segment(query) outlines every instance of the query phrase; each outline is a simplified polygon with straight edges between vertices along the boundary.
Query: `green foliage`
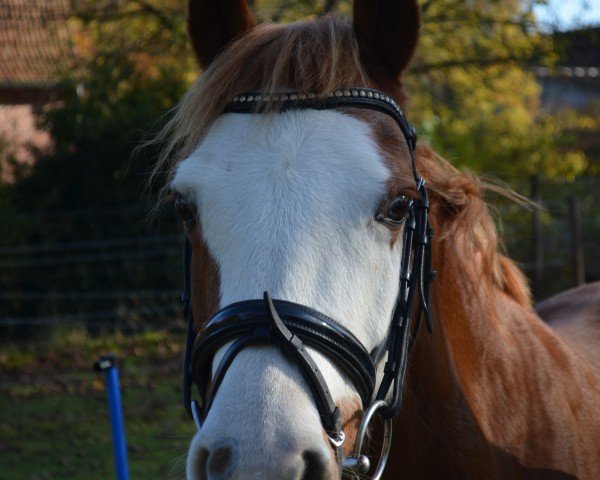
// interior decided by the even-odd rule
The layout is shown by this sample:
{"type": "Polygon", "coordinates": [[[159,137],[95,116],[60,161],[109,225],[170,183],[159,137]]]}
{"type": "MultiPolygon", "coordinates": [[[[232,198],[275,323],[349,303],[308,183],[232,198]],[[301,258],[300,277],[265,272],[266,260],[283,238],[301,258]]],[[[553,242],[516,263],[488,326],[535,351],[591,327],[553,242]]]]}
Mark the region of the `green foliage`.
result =
{"type": "MultiPolygon", "coordinates": [[[[533,174],[554,178],[572,178],[586,170],[587,160],[583,152],[576,148],[576,137],[572,134],[574,122],[548,116],[542,111],[540,103],[540,88],[530,66],[550,64],[557,58],[552,42],[540,32],[532,12],[533,6],[544,0],[423,0],[421,37],[416,57],[406,79],[406,84],[410,99],[410,117],[423,139],[431,143],[435,149],[458,165],[497,176],[508,181],[533,174]]],[[[332,11],[351,12],[351,2],[265,0],[257,3],[255,10],[260,18],[278,21],[291,21],[323,14],[332,11]]]]}
{"type": "MultiPolygon", "coordinates": [[[[587,167],[585,156],[572,146],[572,122],[566,125],[542,112],[540,106],[540,89],[528,66],[552,61],[555,57],[551,42],[539,32],[531,12],[532,6],[540,0],[476,0],[468,2],[456,0],[422,0],[422,32],[418,53],[405,83],[411,99],[410,115],[422,136],[444,155],[458,164],[477,170],[501,175],[507,179],[526,174],[573,177],[587,167]]],[[[110,202],[106,189],[124,198],[118,200],[135,202],[135,188],[118,188],[129,181],[127,175],[131,150],[155,119],[172,107],[197,74],[185,32],[185,5],[175,0],[135,0],[130,2],[80,2],[70,23],[76,50],[83,62],[75,71],[68,72],[61,106],[49,112],[45,120],[58,144],[54,156],[39,161],[34,170],[19,178],[20,184],[27,176],[32,185],[18,201],[20,207],[27,207],[27,197],[37,188],[35,208],[51,208],[64,199],[81,202],[87,195],[93,204],[110,202]],[[41,199],[33,176],[48,178],[53,170],[80,180],[65,198],[58,182],[41,199]],[[56,167],[61,163],[70,162],[70,172],[56,167]]],[[[289,21],[320,15],[332,11],[351,12],[351,2],[318,0],[263,0],[252,3],[259,19],[289,21]]],[[[132,164],[136,174],[148,171],[148,165],[132,164]]]]}
{"type": "Polygon", "coordinates": [[[64,95],[61,107],[51,110],[45,115],[43,122],[50,130],[56,142],[53,154],[38,159],[32,170],[22,174],[12,186],[4,187],[14,192],[13,200],[22,209],[53,209],[67,206],[106,205],[137,203],[141,192],[142,176],[148,168],[139,160],[131,162],[132,149],[140,140],[144,131],[149,129],[154,121],[169,108],[182,91],[182,83],[177,84],[168,78],[148,79],[135,75],[131,64],[125,59],[99,56],[91,67],[87,80],[79,88],[72,82],[65,82],[63,89],[64,95]]]}
{"type": "MultiPolygon", "coordinates": [[[[76,61],[71,70],[63,72],[62,85],[58,88],[60,100],[49,106],[40,123],[52,133],[57,146],[51,154],[38,158],[34,167],[17,169],[14,181],[0,186],[0,207],[3,212],[78,207],[138,203],[147,172],[151,167],[141,158],[131,158],[132,151],[157,120],[175,104],[197,73],[185,32],[185,6],[177,0],[142,0],[97,2],[92,0],[73,3],[73,15],[67,20],[76,61]]],[[[12,244],[10,234],[2,243],[12,244]]]]}
{"type": "MultiPolygon", "coordinates": [[[[71,22],[80,59],[77,69],[64,73],[60,102],[50,107],[42,118],[42,125],[50,131],[56,143],[51,154],[38,159],[33,168],[18,175],[12,185],[4,185],[3,211],[15,209],[52,209],[70,207],[138,204],[146,174],[150,168],[143,157],[132,157],[133,149],[160,118],[176,103],[187,87],[188,56],[187,47],[183,46],[183,15],[175,16],[167,26],[151,11],[91,11],[80,5],[83,10],[71,22]]],[[[157,12],[162,7],[156,4],[157,12]]]]}
{"type": "MultiPolygon", "coordinates": [[[[124,291],[173,288],[177,283],[178,262],[173,262],[173,253],[179,251],[177,242],[153,243],[144,250],[137,240],[148,242],[158,226],[143,222],[154,199],[144,194],[154,152],[148,150],[133,156],[134,149],[184,92],[187,86],[185,67],[175,71],[176,55],[157,47],[157,58],[149,57],[138,50],[157,40],[152,24],[159,21],[148,12],[144,21],[136,16],[83,23],[77,32],[78,45],[82,45],[81,62],[76,70],[65,73],[60,100],[49,108],[41,120],[55,140],[54,151],[37,159],[36,163],[16,176],[12,182],[0,185],[0,206],[3,224],[12,225],[2,233],[3,261],[0,271],[0,289],[6,292],[28,292],[37,295],[34,300],[16,296],[0,300],[3,315],[9,318],[30,318],[68,315],[76,319],[90,317],[113,323],[121,310],[148,308],[148,301],[128,298],[87,301],[55,300],[54,294],[83,291],[124,291]],[[145,22],[147,37],[133,41],[145,22]],[[97,248],[83,248],[72,244],[100,242],[97,248]],[[126,238],[127,246],[118,247],[109,242],[126,238]],[[31,244],[23,251],[10,248],[31,244]],[[153,259],[152,264],[142,261],[146,258],[153,259]],[[44,254],[47,245],[53,246],[44,254]]],[[[173,235],[178,229],[169,215],[166,230],[173,235]]],[[[22,335],[43,334],[43,328],[22,330],[22,335]]],[[[172,305],[162,298],[156,316],[172,305]]],[[[164,33],[164,41],[178,36],[164,33]]]]}
{"type": "Polygon", "coordinates": [[[472,67],[455,68],[447,72],[433,72],[424,76],[411,75],[409,85],[414,85],[411,108],[411,112],[420,126],[419,131],[437,150],[456,164],[466,166],[473,170],[495,175],[507,180],[537,174],[548,177],[572,178],[586,168],[585,155],[576,149],[574,140],[558,119],[549,116],[541,110],[539,98],[540,92],[533,75],[515,66],[494,66],[479,69],[472,67]],[[487,88],[475,88],[483,84],[487,88]]]}
{"type": "Polygon", "coordinates": [[[279,22],[293,22],[302,19],[313,18],[317,16],[326,14],[333,11],[341,11],[351,15],[351,2],[344,0],[340,1],[332,0],[263,0],[255,3],[254,10],[258,19],[266,21],[279,22]]]}
{"type": "Polygon", "coordinates": [[[551,42],[539,32],[531,12],[532,2],[478,0],[471,2],[458,2],[454,0],[424,1],[425,8],[420,49],[406,84],[411,96],[411,116],[420,127],[419,131],[442,154],[457,164],[509,180],[534,174],[550,177],[572,178],[586,169],[585,155],[576,148],[566,126],[542,112],[540,98],[541,90],[529,66],[551,62],[554,58],[551,42]]]}

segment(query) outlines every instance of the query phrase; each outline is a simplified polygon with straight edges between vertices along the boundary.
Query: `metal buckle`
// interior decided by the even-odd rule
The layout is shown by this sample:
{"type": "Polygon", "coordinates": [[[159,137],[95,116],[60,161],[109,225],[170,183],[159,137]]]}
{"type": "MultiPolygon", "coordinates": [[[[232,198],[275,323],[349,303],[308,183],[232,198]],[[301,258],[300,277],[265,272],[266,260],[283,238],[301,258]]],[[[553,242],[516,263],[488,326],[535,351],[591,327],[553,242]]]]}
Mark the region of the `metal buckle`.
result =
{"type": "Polygon", "coordinates": [[[341,447],[345,440],[345,435],[344,431],[340,431],[337,437],[337,438],[327,435],[328,438],[330,442],[333,446],[337,448],[341,447]]]}
{"type": "MultiPolygon", "coordinates": [[[[370,468],[370,461],[366,456],[361,454],[363,442],[366,435],[368,426],[373,416],[377,410],[388,407],[388,405],[384,400],[380,400],[373,403],[366,411],[362,419],[354,449],[353,456],[343,460],[342,469],[353,473],[366,474],[370,468]]],[[[392,418],[384,420],[384,431],[383,444],[379,462],[371,480],[379,480],[383,473],[390,453],[392,440],[392,418]]]]}

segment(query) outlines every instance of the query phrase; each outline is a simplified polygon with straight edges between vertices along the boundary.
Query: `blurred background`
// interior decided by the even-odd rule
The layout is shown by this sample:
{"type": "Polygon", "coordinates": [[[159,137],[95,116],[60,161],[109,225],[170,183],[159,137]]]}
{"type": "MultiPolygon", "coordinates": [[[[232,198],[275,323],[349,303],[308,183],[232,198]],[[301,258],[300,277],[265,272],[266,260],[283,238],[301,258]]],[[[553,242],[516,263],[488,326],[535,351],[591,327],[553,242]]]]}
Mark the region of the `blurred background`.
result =
{"type": "MultiPolygon", "coordinates": [[[[180,377],[184,324],[180,317],[181,229],[170,208],[149,219],[157,186],[146,186],[156,151],[133,152],[145,136],[159,128],[169,111],[199,73],[186,39],[184,0],[0,0],[0,475],[1,479],[111,478],[113,470],[103,379],[91,372],[91,363],[101,354],[113,352],[120,357],[132,478],[182,478],[185,449],[194,428],[180,405],[180,377]]],[[[421,137],[457,166],[500,179],[544,208],[531,211],[494,198],[507,252],[518,261],[530,279],[536,299],[600,277],[600,39],[600,1],[471,0],[421,0],[423,15],[420,50],[405,81],[410,95],[409,114],[421,137]]],[[[260,20],[286,22],[336,11],[350,13],[350,2],[343,0],[259,0],[250,2],[260,20]]]]}

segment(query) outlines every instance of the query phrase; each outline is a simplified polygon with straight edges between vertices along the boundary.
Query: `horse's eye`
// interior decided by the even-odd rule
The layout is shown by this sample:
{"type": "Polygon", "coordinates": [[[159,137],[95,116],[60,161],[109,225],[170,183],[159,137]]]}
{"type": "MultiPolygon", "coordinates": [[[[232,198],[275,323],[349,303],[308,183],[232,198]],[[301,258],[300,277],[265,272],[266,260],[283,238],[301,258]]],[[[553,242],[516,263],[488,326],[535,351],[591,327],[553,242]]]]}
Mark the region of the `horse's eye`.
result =
{"type": "Polygon", "coordinates": [[[400,195],[384,203],[383,207],[380,212],[376,217],[376,220],[388,226],[393,227],[397,226],[403,223],[412,205],[412,199],[404,195],[400,195]]]}
{"type": "Polygon", "coordinates": [[[183,222],[187,223],[193,221],[195,218],[195,209],[193,206],[186,198],[179,194],[176,194],[175,203],[175,209],[178,215],[183,222]]]}

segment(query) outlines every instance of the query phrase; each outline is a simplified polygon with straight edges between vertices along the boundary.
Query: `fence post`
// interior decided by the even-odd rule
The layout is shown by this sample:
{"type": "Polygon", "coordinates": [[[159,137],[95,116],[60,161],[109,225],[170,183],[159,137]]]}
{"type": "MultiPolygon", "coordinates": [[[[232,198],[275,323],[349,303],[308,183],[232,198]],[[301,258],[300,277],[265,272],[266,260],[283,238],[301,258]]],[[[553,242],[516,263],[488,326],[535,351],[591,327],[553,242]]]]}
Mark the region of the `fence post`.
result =
{"type": "MultiPolygon", "coordinates": [[[[541,214],[540,209],[535,207],[532,212],[532,248],[533,264],[532,287],[533,297],[538,301],[542,293],[543,275],[543,238],[541,214]]],[[[531,175],[531,197],[536,204],[541,205],[541,199],[539,195],[539,175],[531,175]]]]}
{"type": "Polygon", "coordinates": [[[116,364],[116,357],[113,355],[108,355],[100,358],[94,365],[94,369],[99,372],[104,372],[107,389],[111,427],[113,443],[113,451],[115,460],[116,476],[117,480],[129,480],[127,457],[127,450],[120,393],[118,370],[116,364]]]}
{"type": "Polygon", "coordinates": [[[571,241],[571,261],[573,276],[573,280],[576,286],[585,284],[585,269],[584,260],[583,241],[581,223],[581,206],[578,198],[572,197],[569,201],[569,221],[571,241]]]}

